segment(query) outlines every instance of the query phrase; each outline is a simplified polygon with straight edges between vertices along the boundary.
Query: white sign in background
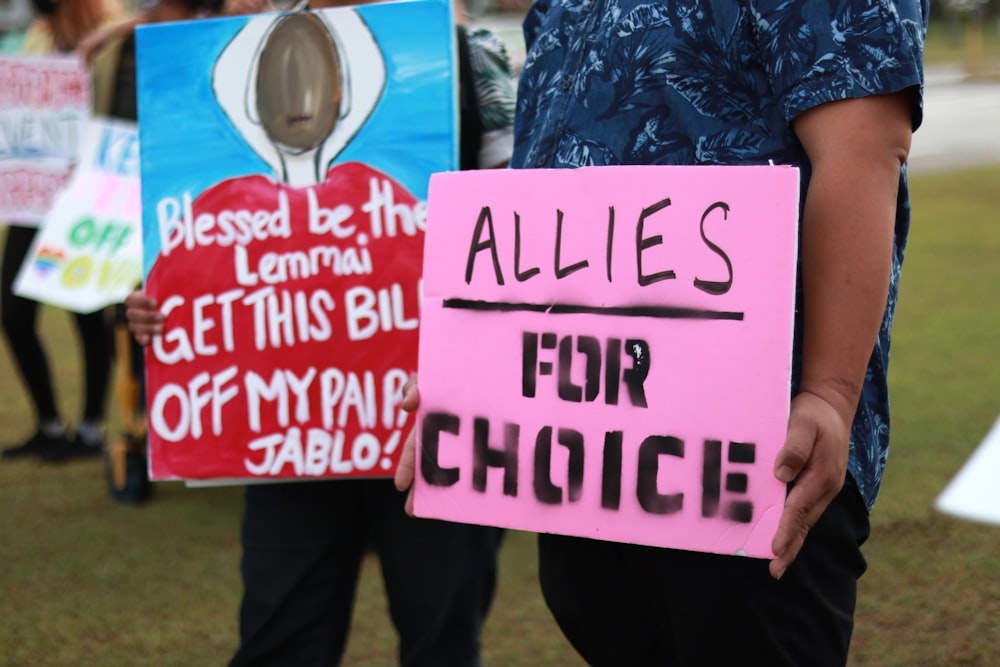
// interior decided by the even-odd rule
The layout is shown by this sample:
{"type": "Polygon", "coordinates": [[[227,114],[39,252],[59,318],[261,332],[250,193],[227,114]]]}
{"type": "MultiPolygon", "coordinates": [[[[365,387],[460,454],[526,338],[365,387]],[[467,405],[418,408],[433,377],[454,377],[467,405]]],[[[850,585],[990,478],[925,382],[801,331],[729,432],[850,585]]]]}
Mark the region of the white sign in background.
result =
{"type": "Polygon", "coordinates": [[[81,58],[74,56],[0,56],[0,222],[15,222],[23,226],[37,226],[49,210],[57,193],[65,184],[73,164],[77,158],[82,126],[90,116],[90,81],[88,71],[81,58]]]}
{"type": "Polygon", "coordinates": [[[135,123],[96,118],[85,125],[80,147],[80,159],[66,188],[59,193],[20,269],[14,285],[14,293],[77,312],[87,313],[121,301],[142,279],[141,210],[138,133],[135,123]]]}
{"type": "Polygon", "coordinates": [[[1000,469],[1000,419],[999,417],[983,441],[936,500],[935,506],[939,511],[965,519],[996,524],[1000,525],[1000,487],[997,483],[997,473],[1000,469]]]}

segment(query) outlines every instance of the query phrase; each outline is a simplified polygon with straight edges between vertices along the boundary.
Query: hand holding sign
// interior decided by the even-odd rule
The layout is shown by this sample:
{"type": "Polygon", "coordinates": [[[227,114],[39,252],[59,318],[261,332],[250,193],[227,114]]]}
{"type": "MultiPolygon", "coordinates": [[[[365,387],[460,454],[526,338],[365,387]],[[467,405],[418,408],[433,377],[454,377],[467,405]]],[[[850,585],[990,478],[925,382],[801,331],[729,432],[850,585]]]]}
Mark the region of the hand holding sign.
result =
{"type": "MultiPolygon", "coordinates": [[[[410,430],[404,443],[394,477],[396,488],[401,491],[408,491],[405,507],[407,514],[413,515],[413,485],[416,466],[416,426],[410,430]]],[[[400,407],[407,412],[413,412],[419,408],[420,400],[417,384],[417,375],[412,374],[403,388],[403,399],[400,407]]]]}
{"type": "Polygon", "coordinates": [[[129,328],[140,345],[147,346],[154,336],[162,335],[164,317],[159,311],[159,305],[157,301],[149,297],[140,291],[134,291],[125,298],[126,314],[129,328]]]}
{"type": "Polygon", "coordinates": [[[849,449],[849,424],[845,424],[835,409],[818,396],[803,391],[792,400],[786,444],[775,459],[775,476],[784,483],[796,483],[790,488],[783,513],[772,546],[775,556],[770,565],[770,572],[774,578],[780,579],[803,545],[807,533],[842,487],[845,479],[849,449]]]}
{"type": "MultiPolygon", "coordinates": [[[[769,567],[774,579],[779,579],[798,554],[808,530],[842,486],[846,470],[847,449],[843,446],[843,433],[825,436],[829,430],[841,430],[835,411],[820,398],[807,394],[800,394],[792,402],[789,431],[785,446],[777,455],[775,477],[786,483],[799,480],[787,498],[778,530],[772,543],[775,556],[769,567]],[[822,501],[814,502],[816,492],[812,489],[817,489],[822,501]],[[824,422],[834,418],[827,429],[824,422]]],[[[405,441],[395,476],[395,485],[399,491],[409,491],[406,503],[406,513],[413,515],[413,488],[416,466],[416,428],[413,428],[405,441]]],[[[419,408],[420,400],[415,374],[409,380],[403,390],[402,409],[413,412],[419,408]]]]}

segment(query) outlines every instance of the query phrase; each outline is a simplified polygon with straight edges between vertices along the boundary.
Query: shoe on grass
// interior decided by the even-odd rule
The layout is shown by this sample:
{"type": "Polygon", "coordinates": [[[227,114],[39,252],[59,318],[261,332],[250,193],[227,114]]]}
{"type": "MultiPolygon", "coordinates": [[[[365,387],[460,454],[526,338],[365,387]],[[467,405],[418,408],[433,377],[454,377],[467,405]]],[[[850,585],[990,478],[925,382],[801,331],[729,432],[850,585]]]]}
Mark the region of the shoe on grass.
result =
{"type": "Polygon", "coordinates": [[[3,449],[0,453],[0,458],[7,460],[31,458],[44,458],[48,454],[67,447],[69,443],[64,434],[54,436],[48,435],[40,429],[23,444],[3,449]]]}
{"type": "Polygon", "coordinates": [[[42,460],[48,463],[58,463],[83,459],[91,459],[103,456],[104,450],[104,444],[103,440],[93,443],[88,443],[78,435],[71,440],[64,440],[61,446],[45,450],[41,456],[42,460]]]}

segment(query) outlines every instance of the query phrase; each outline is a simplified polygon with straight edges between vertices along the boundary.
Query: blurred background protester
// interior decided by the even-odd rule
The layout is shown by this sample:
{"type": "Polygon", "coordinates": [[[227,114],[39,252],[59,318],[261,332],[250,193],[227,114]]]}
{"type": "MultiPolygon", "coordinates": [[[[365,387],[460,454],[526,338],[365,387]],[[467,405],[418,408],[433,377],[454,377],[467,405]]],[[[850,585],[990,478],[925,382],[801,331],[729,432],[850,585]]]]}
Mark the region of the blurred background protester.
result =
{"type": "MultiPolygon", "coordinates": [[[[111,496],[120,502],[137,503],[147,499],[152,490],[148,474],[146,451],[146,431],[143,352],[128,330],[123,303],[115,308],[114,356],[117,373],[113,394],[119,417],[120,433],[108,440],[108,482],[111,496]]],[[[82,39],[76,50],[88,64],[98,55],[111,54],[110,59],[114,64],[110,101],[107,111],[109,118],[138,123],[135,28],[141,24],[191,20],[220,14],[224,0],[160,0],[146,4],[120,21],[107,24],[93,31],[82,39]]]]}
{"type": "MultiPolygon", "coordinates": [[[[388,478],[371,478],[253,484],[246,485],[241,541],[243,594],[240,606],[240,645],[229,667],[318,664],[341,665],[350,627],[363,553],[371,547],[378,555],[392,623],[397,633],[399,664],[403,667],[478,667],[481,663],[481,633],[493,600],[498,574],[497,554],[502,542],[502,529],[408,517],[404,509],[405,497],[388,478]]],[[[458,29],[460,129],[460,168],[495,168],[506,164],[513,145],[514,85],[503,44],[487,30],[458,29]]],[[[126,299],[128,320],[138,340],[145,344],[163,332],[163,318],[156,301],[138,290],[126,299]]],[[[279,0],[228,0],[224,12],[235,14],[301,5],[279,0]]],[[[344,4],[341,0],[311,0],[310,8],[319,9],[344,4]]],[[[294,50],[288,66],[294,66],[297,58],[313,58],[314,51],[294,50]]],[[[465,17],[460,1],[455,0],[456,17],[465,17]]]]}
{"type": "MultiPolygon", "coordinates": [[[[103,309],[87,314],[74,314],[83,349],[86,390],[82,418],[76,425],[74,437],[69,438],[66,424],[58,412],[48,358],[37,331],[38,302],[12,293],[14,280],[38,230],[36,225],[10,219],[2,257],[0,291],[0,320],[9,344],[14,364],[25,386],[37,420],[36,432],[26,441],[0,451],[3,459],[35,457],[52,462],[103,455],[105,411],[112,363],[112,323],[103,309]]],[[[4,41],[9,45],[16,45],[17,52],[26,55],[52,55],[72,53],[90,32],[122,19],[126,13],[117,0],[32,0],[36,16],[21,36],[4,41]]],[[[105,114],[110,106],[113,81],[113,54],[97,53],[91,63],[92,85],[92,101],[95,113],[105,114]]]]}
{"type": "Polygon", "coordinates": [[[109,49],[117,49],[116,66],[113,88],[115,97],[122,96],[121,100],[116,100],[121,106],[111,108],[108,112],[111,117],[137,122],[135,98],[135,51],[134,30],[139,24],[191,20],[220,14],[226,0],[146,0],[138,10],[130,12],[123,20],[107,24],[92,31],[81,40],[76,50],[89,64],[95,55],[109,49]]]}

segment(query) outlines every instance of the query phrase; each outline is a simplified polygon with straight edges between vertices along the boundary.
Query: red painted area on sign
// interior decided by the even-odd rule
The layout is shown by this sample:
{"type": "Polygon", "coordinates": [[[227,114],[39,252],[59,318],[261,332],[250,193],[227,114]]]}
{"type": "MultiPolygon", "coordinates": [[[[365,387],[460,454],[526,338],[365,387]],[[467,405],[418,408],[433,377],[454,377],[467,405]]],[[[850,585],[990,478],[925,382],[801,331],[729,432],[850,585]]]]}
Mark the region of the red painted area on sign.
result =
{"type": "Polygon", "coordinates": [[[192,200],[188,194],[159,201],[156,214],[161,232],[161,252],[148,277],[145,291],[159,301],[166,316],[165,333],[146,351],[152,477],[196,479],[391,476],[398,459],[407,415],[398,408],[401,386],[416,367],[420,271],[423,245],[424,205],[391,178],[358,162],[332,167],[324,184],[297,189],[258,175],[224,181],[192,200]]]}

